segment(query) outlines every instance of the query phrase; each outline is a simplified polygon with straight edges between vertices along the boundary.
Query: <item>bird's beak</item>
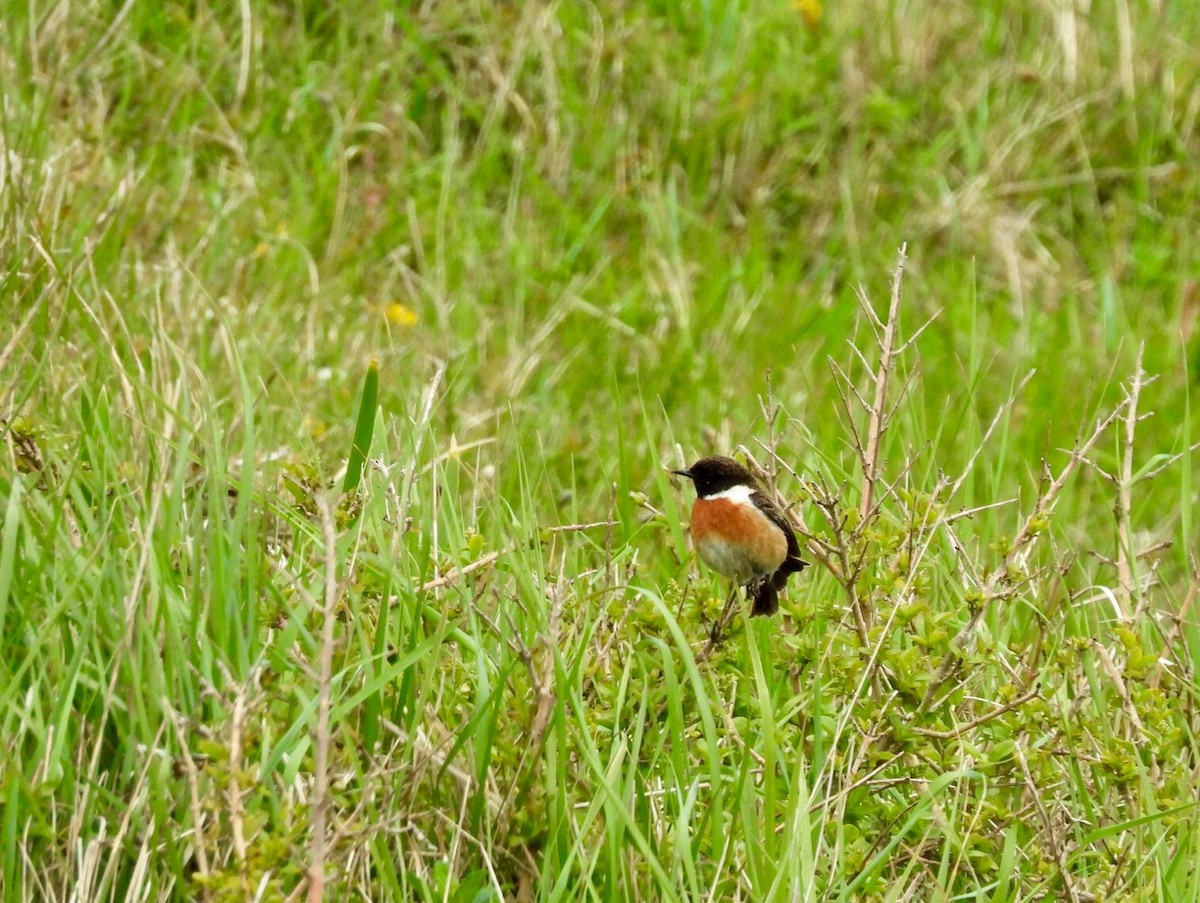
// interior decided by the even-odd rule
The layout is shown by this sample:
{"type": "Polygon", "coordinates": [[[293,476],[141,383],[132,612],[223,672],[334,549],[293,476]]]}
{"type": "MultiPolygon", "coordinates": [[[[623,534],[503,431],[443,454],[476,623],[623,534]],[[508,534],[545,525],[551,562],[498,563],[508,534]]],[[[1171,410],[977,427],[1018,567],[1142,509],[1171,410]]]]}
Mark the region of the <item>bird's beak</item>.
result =
{"type": "Polygon", "coordinates": [[[691,479],[693,474],[688,470],[671,470],[671,473],[685,477],[691,479]]]}

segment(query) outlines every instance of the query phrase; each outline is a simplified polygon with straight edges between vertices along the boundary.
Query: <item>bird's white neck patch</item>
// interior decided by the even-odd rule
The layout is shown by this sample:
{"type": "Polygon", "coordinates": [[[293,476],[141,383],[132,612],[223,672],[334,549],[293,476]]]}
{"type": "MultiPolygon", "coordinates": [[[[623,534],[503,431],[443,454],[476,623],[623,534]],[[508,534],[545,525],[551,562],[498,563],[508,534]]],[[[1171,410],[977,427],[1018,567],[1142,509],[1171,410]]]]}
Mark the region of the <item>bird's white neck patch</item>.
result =
{"type": "Polygon", "coordinates": [[[751,496],[755,490],[751,487],[744,484],[736,485],[715,493],[703,496],[703,499],[707,501],[720,500],[728,500],[737,503],[746,503],[750,501],[751,496]]]}

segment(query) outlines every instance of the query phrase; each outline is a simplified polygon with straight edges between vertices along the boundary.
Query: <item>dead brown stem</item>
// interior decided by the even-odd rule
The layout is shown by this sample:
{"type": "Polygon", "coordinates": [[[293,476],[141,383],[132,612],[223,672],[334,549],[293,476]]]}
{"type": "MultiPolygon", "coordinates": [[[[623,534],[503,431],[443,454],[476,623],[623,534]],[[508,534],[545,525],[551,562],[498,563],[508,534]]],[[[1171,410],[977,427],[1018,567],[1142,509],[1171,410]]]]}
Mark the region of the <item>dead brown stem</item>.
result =
{"type": "Polygon", "coordinates": [[[1118,528],[1117,571],[1124,617],[1132,617],[1136,605],[1133,568],[1134,557],[1132,548],[1131,521],[1134,446],[1136,425],[1138,421],[1138,403],[1142,389],[1145,384],[1145,374],[1142,366],[1145,347],[1144,341],[1139,350],[1135,369],[1128,392],[1120,479],[1117,486],[1117,499],[1114,512],[1118,528]]]}
{"type": "MultiPolygon", "coordinates": [[[[204,834],[204,818],[199,787],[199,769],[189,747],[183,720],[178,714],[172,713],[172,720],[181,752],[182,768],[187,778],[190,808],[193,824],[193,847],[199,875],[202,879],[211,875],[211,869],[207,854],[207,846],[204,834]]],[[[202,899],[208,901],[212,899],[211,889],[205,881],[199,881],[202,899]]]]}
{"type": "Polygon", "coordinates": [[[1155,689],[1160,683],[1166,657],[1174,647],[1179,638],[1184,623],[1200,591],[1200,572],[1193,558],[1192,565],[1192,579],[1187,593],[1181,605],[1178,613],[1174,616],[1171,629],[1164,639],[1163,644],[1154,668],[1147,678],[1147,685],[1155,689]]]}
{"type": "Polygon", "coordinates": [[[231,718],[229,784],[227,796],[234,851],[243,892],[248,897],[252,894],[247,867],[248,848],[245,836],[242,797],[239,776],[242,770],[242,739],[247,709],[247,694],[253,675],[238,687],[231,718]]]}
{"type": "Polygon", "coordinates": [[[317,500],[323,528],[325,551],[325,585],[318,683],[318,707],[314,746],[315,750],[313,816],[308,897],[309,903],[322,901],[326,882],[325,868],[326,854],[326,824],[329,801],[329,752],[331,739],[329,725],[334,644],[334,630],[338,590],[336,536],[333,516],[328,499],[323,495],[318,495],[317,500]]]}
{"type": "MultiPolygon", "coordinates": [[[[863,483],[859,513],[865,517],[871,509],[875,485],[878,475],[881,440],[887,425],[886,407],[888,383],[893,364],[893,352],[899,316],[904,271],[906,264],[906,243],[900,249],[898,262],[893,275],[889,310],[880,344],[880,361],[875,376],[875,390],[873,403],[869,408],[869,421],[867,442],[863,458],[863,483]]],[[[866,304],[866,299],[860,294],[866,304]]]]}

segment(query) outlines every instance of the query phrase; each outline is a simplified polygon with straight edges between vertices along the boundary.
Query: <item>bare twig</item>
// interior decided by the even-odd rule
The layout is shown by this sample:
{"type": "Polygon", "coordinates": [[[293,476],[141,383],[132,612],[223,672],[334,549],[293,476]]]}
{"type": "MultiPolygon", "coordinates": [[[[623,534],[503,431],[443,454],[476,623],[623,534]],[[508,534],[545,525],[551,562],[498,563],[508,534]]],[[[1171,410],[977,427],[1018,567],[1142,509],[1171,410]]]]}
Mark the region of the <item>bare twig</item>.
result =
{"type": "Polygon", "coordinates": [[[1124,425],[1124,439],[1121,466],[1121,476],[1117,486],[1117,498],[1114,511],[1118,529],[1117,572],[1122,598],[1124,617],[1131,617],[1135,608],[1133,565],[1134,558],[1132,549],[1131,520],[1135,431],[1138,420],[1138,404],[1144,381],[1145,374],[1142,366],[1145,347],[1144,342],[1139,350],[1134,373],[1127,396],[1127,406],[1124,425]]]}
{"type": "MultiPolygon", "coordinates": [[[[832,557],[837,554],[836,546],[812,532],[799,509],[793,505],[786,504],[776,490],[773,499],[806,543],[805,551],[810,554],[833,575],[839,584],[843,583],[842,573],[838,564],[832,557]]],[[[756,440],[759,446],[771,456],[776,467],[782,467],[799,485],[803,482],[791,463],[780,456],[775,450],[759,440],[756,440]]],[[[745,446],[738,448],[746,459],[752,473],[761,478],[768,473],[745,446]]]]}
{"type": "MultiPolygon", "coordinates": [[[[831,357],[827,357],[827,362],[833,372],[839,379],[839,391],[843,392],[843,408],[849,416],[851,410],[848,398],[844,396],[844,391],[848,390],[853,393],[861,408],[866,411],[871,411],[871,405],[858,389],[852,379],[838,363],[831,357]]],[[[861,357],[861,353],[855,345],[848,343],[853,350],[861,357]]],[[[858,434],[851,418],[847,424],[858,434]]],[[[860,455],[864,453],[861,444],[858,448],[860,455]]]]}
{"type": "Polygon", "coordinates": [[[581,532],[602,527],[609,528],[609,533],[616,526],[621,525],[619,520],[608,519],[608,520],[586,523],[568,524],[541,528],[544,533],[553,534],[581,532]]]}
{"type": "Polygon", "coordinates": [[[972,472],[979,456],[988,443],[993,433],[1005,417],[1009,414],[1016,400],[1035,373],[1036,369],[1031,369],[1025,375],[1005,403],[1000,406],[978,443],[962,472],[952,485],[947,495],[948,500],[954,497],[972,472]]]}
{"type": "Polygon", "coordinates": [[[1182,451],[1162,458],[1158,465],[1142,473],[1134,480],[1135,484],[1144,481],[1152,479],[1156,477],[1166,469],[1181,460],[1184,456],[1194,452],[1200,448],[1200,439],[1198,441],[1189,446],[1182,451]]]}
{"type": "Polygon", "coordinates": [[[1018,742],[1014,747],[1016,757],[1021,766],[1027,787],[1042,823],[1048,847],[1059,867],[1060,876],[1072,903],[1085,903],[1095,898],[1090,894],[1081,894],[1076,887],[1069,870],[1066,856],[1049,815],[1042,801],[1043,793],[1036,783],[1029,767],[1022,745],[1018,742]]]}
{"type": "Polygon", "coordinates": [[[779,441],[775,428],[777,419],[782,409],[775,401],[771,372],[768,368],[765,375],[766,387],[766,396],[759,395],[759,404],[767,432],[767,442],[765,446],[772,458],[770,469],[762,468],[756,475],[765,482],[769,495],[777,504],[781,501],[777,486],[778,460],[777,450],[779,441]]]}
{"type": "MultiPolygon", "coordinates": [[[[1139,749],[1143,746],[1145,738],[1145,730],[1126,683],[1122,670],[1104,645],[1093,638],[1091,645],[1119,695],[1132,729],[1130,739],[1139,749]]],[[[1156,766],[1152,765],[1151,778],[1157,781],[1156,766]]]]}
{"type": "Polygon", "coordinates": [[[991,510],[1014,504],[1017,501],[1016,497],[999,501],[974,507],[974,508],[961,510],[952,514],[945,515],[938,523],[941,525],[948,525],[965,518],[971,518],[975,515],[984,511],[991,510]]]}
{"type": "Polygon", "coordinates": [[[813,492],[813,499],[825,518],[835,539],[834,548],[843,587],[847,593],[860,645],[865,650],[870,649],[869,628],[858,587],[858,577],[863,559],[862,555],[857,556],[857,561],[852,560],[853,536],[846,533],[846,516],[838,514],[839,496],[820,488],[819,492],[813,492]]]}
{"type": "Polygon", "coordinates": [[[1058,475],[1054,477],[1038,499],[1032,511],[1013,540],[1012,545],[1001,566],[990,578],[989,583],[993,589],[1007,579],[1010,568],[1018,556],[1036,537],[1041,531],[1040,520],[1049,513],[1066,483],[1090,448],[1095,444],[1113,422],[1119,418],[1124,407],[1123,402],[1096,424],[1091,434],[1070,452],[1070,458],[1058,475]]]}
{"type": "Polygon", "coordinates": [[[943,740],[951,740],[963,735],[1001,716],[1018,708],[1037,696],[1041,688],[1036,683],[1022,695],[986,713],[947,731],[940,731],[918,727],[914,728],[915,732],[926,737],[943,740]]]}
{"type": "Polygon", "coordinates": [[[1034,506],[1014,538],[1000,565],[986,580],[981,588],[981,599],[967,622],[953,641],[951,650],[947,652],[935,677],[926,690],[918,711],[927,711],[943,686],[957,670],[962,661],[959,653],[971,638],[989,602],[1009,594],[1007,588],[1012,570],[1022,558],[1027,548],[1045,528],[1044,519],[1049,514],[1066,483],[1090,450],[1111,425],[1124,413],[1128,404],[1128,399],[1118,405],[1096,424],[1089,436],[1077,441],[1068,461],[1057,475],[1051,478],[1047,470],[1047,481],[1034,506]]]}
{"type": "Polygon", "coordinates": [[[550,608],[546,635],[540,638],[542,665],[540,669],[531,666],[530,674],[536,694],[537,704],[529,734],[528,747],[535,755],[540,753],[557,697],[556,686],[556,664],[554,650],[560,647],[560,629],[564,601],[569,583],[565,575],[566,557],[562,557],[558,580],[550,594],[550,608]]]}
{"type": "Polygon", "coordinates": [[[423,584],[419,588],[419,592],[428,592],[455,583],[462,577],[472,572],[495,564],[502,555],[512,550],[511,546],[504,549],[487,554],[461,567],[457,568],[423,584]]]}
{"type": "Polygon", "coordinates": [[[338,590],[336,536],[334,520],[328,499],[323,494],[316,496],[322,523],[325,548],[325,589],[319,671],[317,724],[314,742],[315,762],[312,839],[308,897],[309,903],[322,901],[326,882],[325,868],[326,850],[326,819],[329,802],[329,781],[328,766],[331,741],[329,725],[334,644],[334,628],[338,590]]]}
{"type": "Polygon", "coordinates": [[[880,361],[875,377],[875,388],[874,401],[869,410],[870,414],[867,443],[863,460],[863,485],[860,504],[860,513],[864,516],[870,511],[880,462],[879,457],[881,440],[886,427],[886,408],[888,382],[893,363],[893,351],[898,323],[904,271],[906,264],[906,243],[900,249],[898,262],[893,275],[889,312],[880,344],[880,361]]]}
{"type": "MultiPolygon", "coordinates": [[[[500,557],[514,550],[515,545],[510,545],[502,549],[486,554],[475,560],[439,576],[422,584],[417,588],[419,592],[427,592],[453,584],[463,577],[475,571],[494,565],[500,557]]],[[[619,524],[619,521],[601,521],[599,522],[559,525],[541,529],[545,533],[555,535],[565,533],[581,532],[602,527],[612,527],[619,524]]]]}
{"type": "Polygon", "coordinates": [[[1193,559],[1192,564],[1192,579],[1187,593],[1181,605],[1178,613],[1174,616],[1172,626],[1164,640],[1163,645],[1154,668],[1148,676],[1146,681],[1148,686],[1155,688],[1159,685],[1167,656],[1177,641],[1188,614],[1200,591],[1200,570],[1193,559]]]}
{"type": "MultiPolygon", "coordinates": [[[[186,734],[183,728],[183,718],[176,713],[172,713],[172,720],[181,752],[183,767],[188,782],[190,807],[193,824],[193,847],[200,878],[205,878],[211,875],[210,865],[207,854],[207,844],[204,835],[204,820],[199,787],[199,770],[196,762],[190,751],[186,734]]],[[[199,882],[203,900],[208,901],[212,899],[212,892],[207,882],[199,882]]]]}
{"type": "Polygon", "coordinates": [[[697,665],[709,659],[723,641],[725,631],[732,622],[738,611],[739,586],[735,583],[720,616],[710,629],[709,637],[701,651],[696,654],[695,659],[697,665]]]}
{"type": "Polygon", "coordinates": [[[238,688],[234,702],[231,720],[229,778],[227,796],[234,851],[243,892],[248,898],[252,892],[249,881],[247,857],[248,849],[245,835],[242,799],[243,792],[240,785],[239,775],[242,769],[242,739],[247,708],[247,693],[255,675],[251,674],[238,688]]]}

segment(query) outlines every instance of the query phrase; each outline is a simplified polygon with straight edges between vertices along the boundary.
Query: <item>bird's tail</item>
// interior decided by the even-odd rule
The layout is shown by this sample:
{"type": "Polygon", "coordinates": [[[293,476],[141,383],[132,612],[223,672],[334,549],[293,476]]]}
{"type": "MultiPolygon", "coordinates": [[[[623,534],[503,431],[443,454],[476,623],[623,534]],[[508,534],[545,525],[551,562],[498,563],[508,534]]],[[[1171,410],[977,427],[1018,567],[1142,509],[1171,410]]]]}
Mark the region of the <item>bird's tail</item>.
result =
{"type": "Polygon", "coordinates": [[[751,617],[775,615],[779,608],[778,591],[775,578],[778,574],[777,571],[775,576],[761,578],[748,586],[747,592],[752,602],[751,617]]]}
{"type": "Polygon", "coordinates": [[[764,577],[749,586],[748,593],[752,601],[751,617],[775,615],[779,608],[779,592],[784,589],[791,574],[800,572],[810,564],[796,556],[790,556],[770,577],[764,577]]]}

